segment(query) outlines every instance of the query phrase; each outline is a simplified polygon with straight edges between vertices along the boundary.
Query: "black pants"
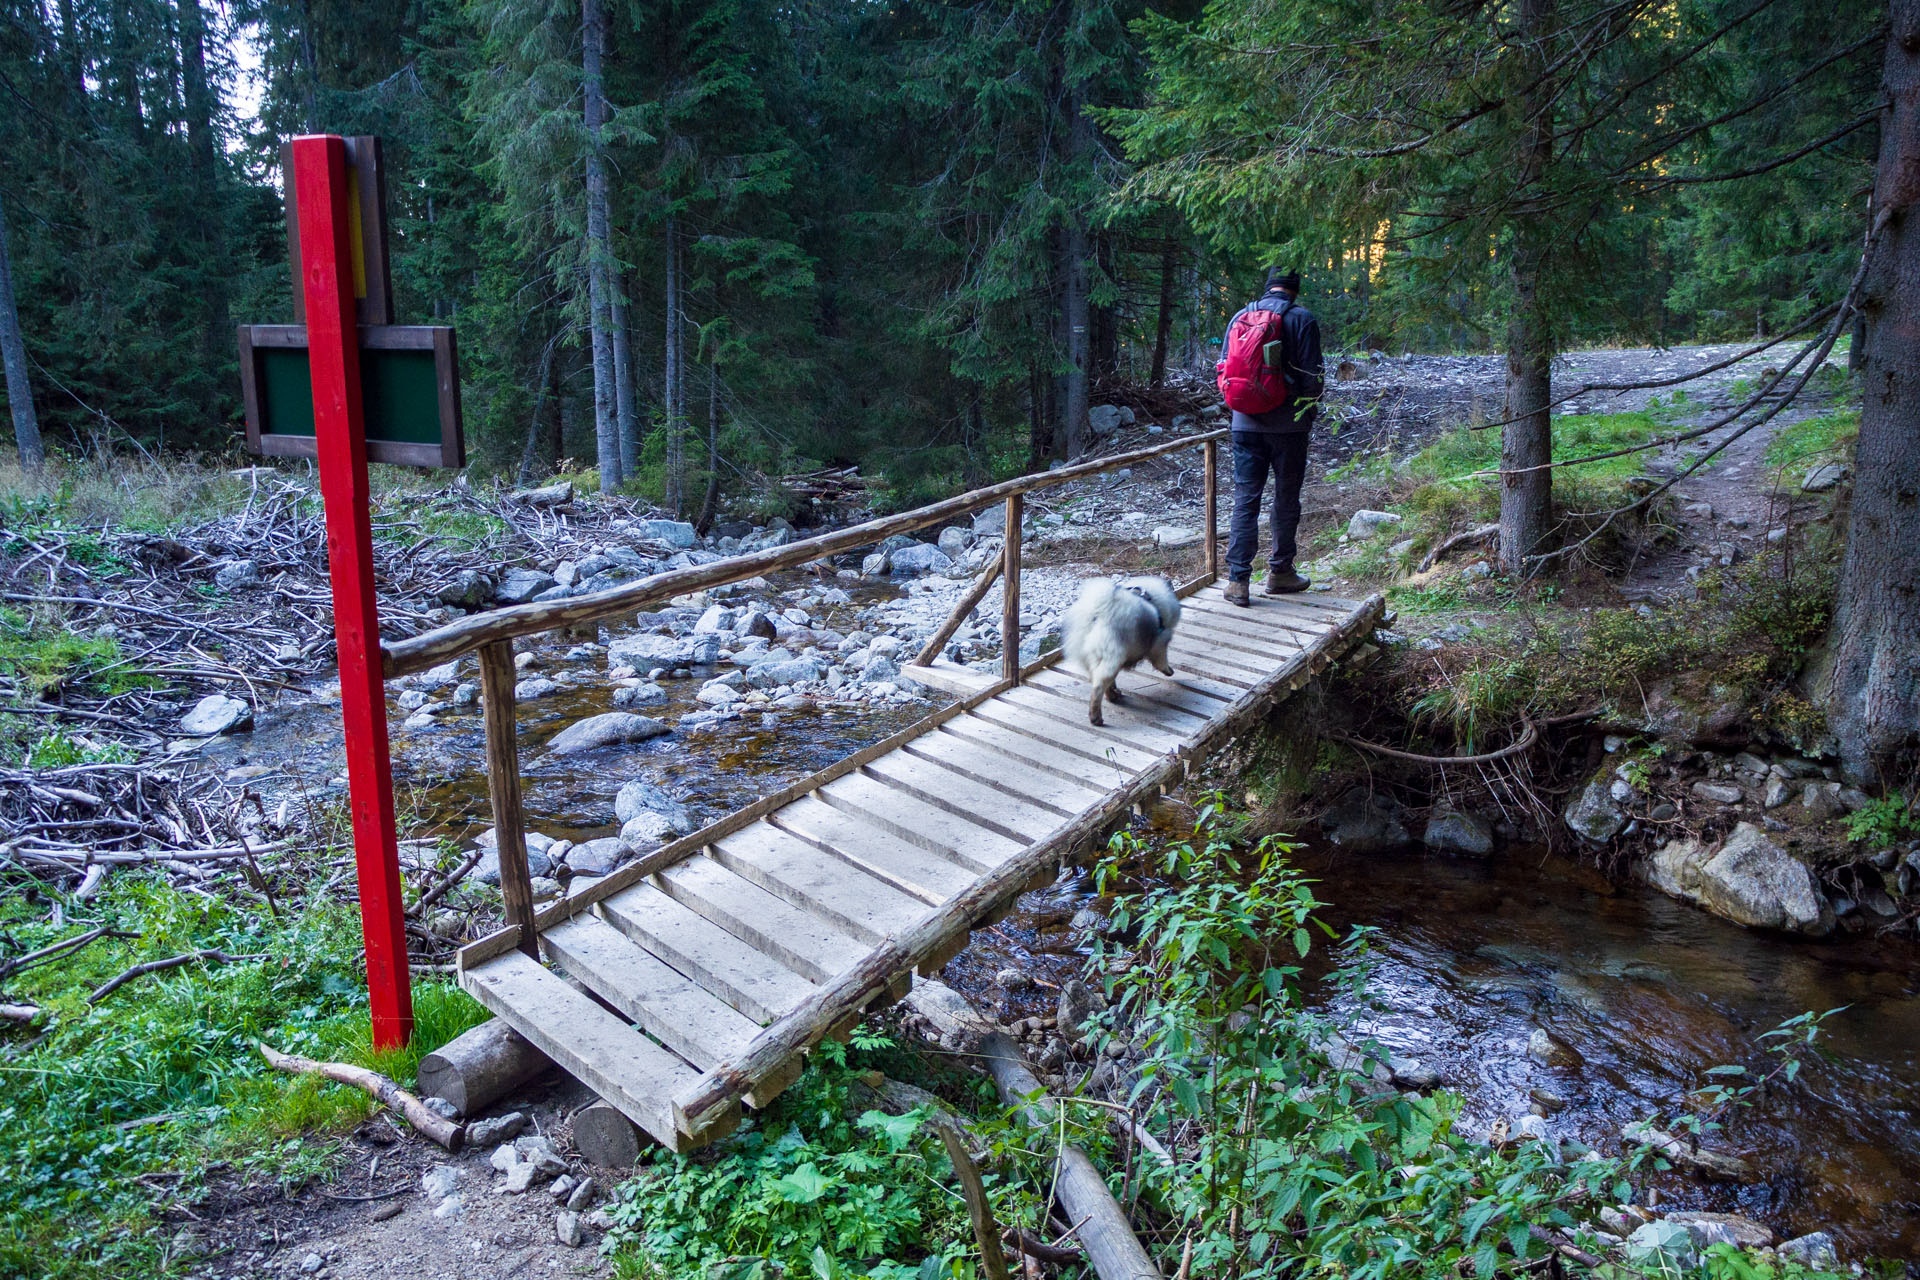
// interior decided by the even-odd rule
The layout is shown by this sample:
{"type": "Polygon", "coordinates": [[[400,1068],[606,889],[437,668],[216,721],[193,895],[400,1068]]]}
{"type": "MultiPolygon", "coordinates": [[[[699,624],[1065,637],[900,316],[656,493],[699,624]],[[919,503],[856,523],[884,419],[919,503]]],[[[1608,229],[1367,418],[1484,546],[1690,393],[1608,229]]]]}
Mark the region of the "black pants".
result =
{"type": "Polygon", "coordinates": [[[1301,514],[1300,496],[1306,469],[1310,432],[1287,433],[1236,432],[1232,437],[1234,498],[1227,555],[1227,573],[1230,581],[1249,582],[1259,539],[1260,502],[1270,472],[1275,482],[1271,522],[1273,540],[1269,565],[1291,568],[1296,552],[1296,534],[1301,514]]]}

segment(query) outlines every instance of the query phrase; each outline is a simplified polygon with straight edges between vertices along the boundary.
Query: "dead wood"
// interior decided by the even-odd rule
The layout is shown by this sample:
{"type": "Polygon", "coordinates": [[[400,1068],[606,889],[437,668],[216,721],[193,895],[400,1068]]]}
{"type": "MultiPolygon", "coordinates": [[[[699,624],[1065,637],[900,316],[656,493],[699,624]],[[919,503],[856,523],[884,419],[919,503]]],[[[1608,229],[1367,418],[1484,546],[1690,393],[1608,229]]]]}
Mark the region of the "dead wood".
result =
{"type": "Polygon", "coordinates": [[[315,1075],[360,1089],[403,1116],[414,1129],[455,1154],[464,1144],[465,1128],[431,1110],[416,1096],[403,1089],[391,1079],[369,1069],[348,1064],[323,1062],[279,1052],[262,1042],[255,1042],[265,1060],[275,1069],[293,1074],[315,1075]]]}
{"type": "Polygon", "coordinates": [[[268,958],[261,954],[233,955],[217,949],[204,949],[132,966],[95,989],[88,998],[90,1004],[97,1004],[108,995],[134,979],[152,973],[166,971],[196,963],[225,964],[259,961],[268,958]]]}

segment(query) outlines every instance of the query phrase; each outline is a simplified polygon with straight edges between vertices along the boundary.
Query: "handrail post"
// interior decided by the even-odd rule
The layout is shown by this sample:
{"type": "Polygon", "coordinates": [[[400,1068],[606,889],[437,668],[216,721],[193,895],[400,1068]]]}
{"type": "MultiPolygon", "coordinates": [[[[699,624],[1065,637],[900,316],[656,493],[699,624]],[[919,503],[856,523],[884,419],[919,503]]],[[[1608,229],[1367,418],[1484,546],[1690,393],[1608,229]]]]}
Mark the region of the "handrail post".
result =
{"type": "Polygon", "coordinates": [[[511,641],[501,640],[487,643],[478,650],[481,677],[488,781],[501,886],[507,922],[520,928],[518,948],[532,958],[539,960],[530,871],[527,857],[516,736],[515,672],[511,641]]]}
{"type": "Polygon", "coordinates": [[[1021,673],[1020,642],[1020,622],[1021,546],[1023,515],[1023,494],[1015,493],[1005,499],[1005,526],[1003,540],[1003,601],[1001,631],[1003,651],[1002,678],[1018,685],[1021,673]]]}
{"type": "Polygon", "coordinates": [[[1218,505],[1218,441],[1210,439],[1203,444],[1205,545],[1205,568],[1209,579],[1217,581],[1220,575],[1220,555],[1217,525],[1218,505]]]}

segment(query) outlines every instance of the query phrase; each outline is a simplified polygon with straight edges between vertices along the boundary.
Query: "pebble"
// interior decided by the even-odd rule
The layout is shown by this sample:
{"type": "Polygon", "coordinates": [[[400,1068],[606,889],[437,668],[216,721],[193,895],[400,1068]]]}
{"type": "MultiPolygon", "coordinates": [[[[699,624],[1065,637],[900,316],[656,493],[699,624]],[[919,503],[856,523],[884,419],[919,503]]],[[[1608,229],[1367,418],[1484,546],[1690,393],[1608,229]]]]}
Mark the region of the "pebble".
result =
{"type": "Polygon", "coordinates": [[[325,1265],[325,1259],[318,1252],[309,1252],[303,1259],[300,1267],[301,1271],[309,1274],[316,1273],[323,1269],[325,1265]]]}
{"type": "Polygon", "coordinates": [[[519,1111],[513,1111],[501,1116],[479,1120],[470,1125],[467,1134],[467,1145],[476,1148],[483,1148],[508,1142],[524,1130],[528,1122],[526,1114],[519,1111]]]}

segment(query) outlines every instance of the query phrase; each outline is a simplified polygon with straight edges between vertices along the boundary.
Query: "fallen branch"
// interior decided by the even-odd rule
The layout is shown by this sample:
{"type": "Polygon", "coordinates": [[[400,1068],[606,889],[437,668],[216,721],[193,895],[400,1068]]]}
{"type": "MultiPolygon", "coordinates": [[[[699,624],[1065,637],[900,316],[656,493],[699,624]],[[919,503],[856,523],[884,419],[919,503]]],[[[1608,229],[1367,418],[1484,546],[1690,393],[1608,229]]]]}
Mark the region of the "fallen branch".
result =
{"type": "Polygon", "coordinates": [[[430,890],[423,894],[405,914],[416,917],[423,916],[426,910],[436,903],[463,880],[479,862],[486,851],[484,847],[477,846],[466,859],[430,890]]]}
{"type": "Polygon", "coordinates": [[[1008,1246],[1029,1257],[1058,1266],[1083,1263],[1085,1259],[1084,1253],[1079,1248],[1057,1246],[1040,1239],[1021,1227],[1011,1226],[1002,1233],[1002,1240],[1008,1246]]]}
{"type": "Polygon", "coordinates": [[[22,1004],[0,1004],[0,1020],[25,1024],[29,1024],[41,1014],[42,1010],[37,1006],[22,1004]]]}
{"type": "Polygon", "coordinates": [[[1506,747],[1492,752],[1461,756],[1438,756],[1404,751],[1343,734],[1330,734],[1335,740],[1372,753],[1410,762],[1441,766],[1459,766],[1485,764],[1520,754],[1529,749],[1538,739],[1538,727],[1530,720],[1526,720],[1524,733],[1520,739],[1506,747]]]}
{"type": "Polygon", "coordinates": [[[1420,562],[1417,572],[1427,572],[1448,553],[1458,546],[1470,543],[1483,542],[1498,535],[1499,523],[1489,523],[1449,536],[1427,553],[1420,562]]]}
{"type": "Polygon", "coordinates": [[[281,1053],[262,1042],[255,1042],[265,1060],[275,1069],[293,1074],[315,1075],[360,1089],[403,1116],[413,1128],[455,1154],[464,1146],[465,1127],[443,1117],[426,1107],[419,1098],[403,1089],[391,1079],[369,1069],[348,1064],[320,1062],[302,1057],[281,1053]]]}
{"type": "Polygon", "coordinates": [[[88,998],[90,1004],[96,1004],[113,992],[132,980],[147,974],[179,968],[197,962],[212,964],[225,964],[258,961],[268,958],[260,954],[232,955],[216,949],[206,949],[139,964],[129,968],[95,989],[88,998]]]}
{"type": "Polygon", "coordinates": [[[1000,1241],[994,1230],[995,1222],[980,1173],[967,1150],[966,1144],[958,1128],[951,1124],[936,1122],[934,1128],[942,1140],[961,1185],[980,1252],[983,1271],[989,1280],[1008,1280],[1008,1272],[1000,1241]]]}

